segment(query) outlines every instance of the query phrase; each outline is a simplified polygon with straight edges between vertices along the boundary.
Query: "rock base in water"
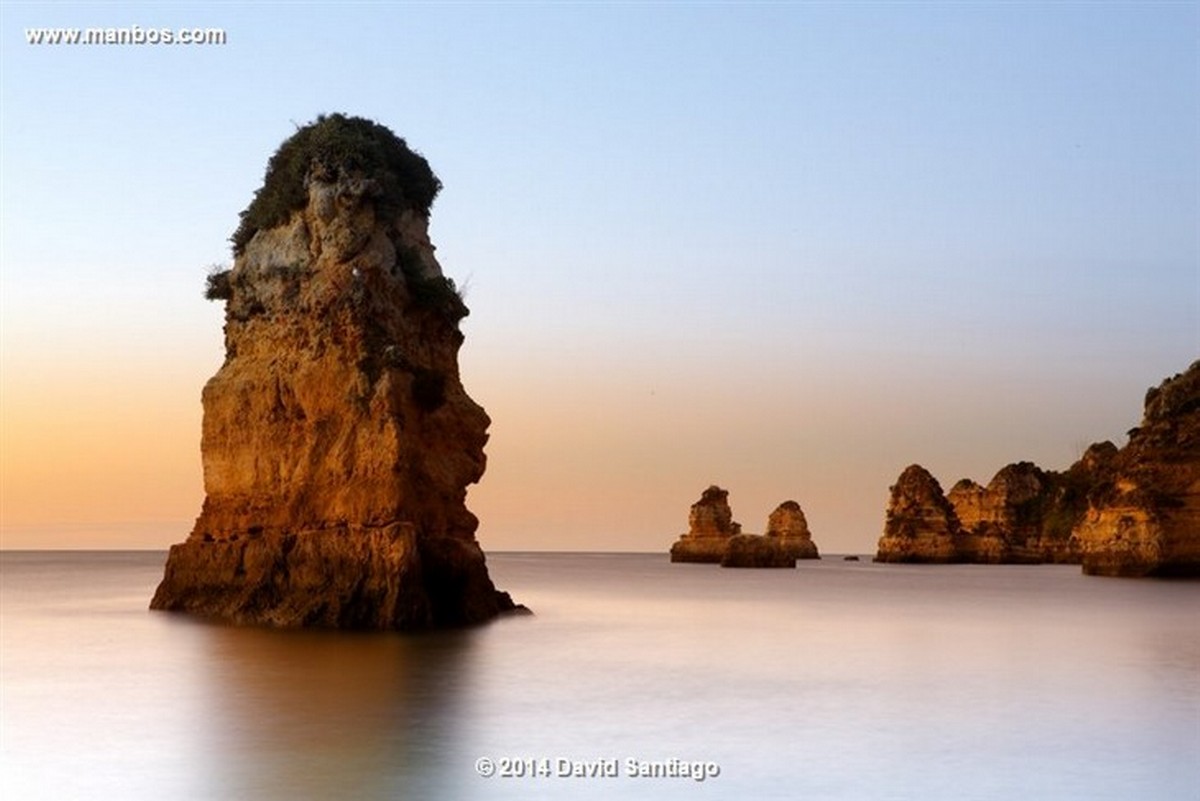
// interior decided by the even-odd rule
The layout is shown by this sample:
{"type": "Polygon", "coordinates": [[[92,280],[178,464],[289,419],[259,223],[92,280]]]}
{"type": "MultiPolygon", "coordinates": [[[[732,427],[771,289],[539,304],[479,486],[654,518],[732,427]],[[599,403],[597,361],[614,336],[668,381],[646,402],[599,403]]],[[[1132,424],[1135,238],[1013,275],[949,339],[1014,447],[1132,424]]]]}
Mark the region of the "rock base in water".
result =
{"type": "Polygon", "coordinates": [[[447,539],[420,541],[410,525],[397,524],[375,529],[320,530],[287,534],[271,533],[219,542],[189,541],[172,546],[164,577],[151,603],[151,609],[182,612],[235,623],[288,627],[314,627],[415,630],[476,624],[516,608],[508,594],[496,590],[488,576],[482,552],[474,542],[447,539]]]}
{"type": "Polygon", "coordinates": [[[738,534],[729,538],[725,552],[720,561],[721,567],[740,568],[796,568],[796,557],[792,551],[779,543],[777,539],[762,535],[738,534]]]}

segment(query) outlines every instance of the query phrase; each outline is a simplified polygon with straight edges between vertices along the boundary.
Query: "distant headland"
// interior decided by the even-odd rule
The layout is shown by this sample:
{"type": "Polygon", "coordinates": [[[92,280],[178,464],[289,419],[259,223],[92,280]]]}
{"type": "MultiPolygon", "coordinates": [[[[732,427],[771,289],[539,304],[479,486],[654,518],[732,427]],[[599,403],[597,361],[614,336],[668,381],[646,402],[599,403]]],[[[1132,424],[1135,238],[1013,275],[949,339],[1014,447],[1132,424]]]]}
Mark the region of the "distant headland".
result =
{"type": "Polygon", "coordinates": [[[1200,361],[1146,393],[1142,424],[1129,432],[1129,442],[1119,450],[1111,441],[1094,444],[1065,472],[1046,471],[1029,462],[1007,465],[984,487],[964,478],[947,493],[929,472],[915,463],[904,470],[891,489],[884,530],[874,559],[879,562],[957,563],[1081,563],[1085,574],[1112,576],[1200,576],[1200,361]]]}
{"type": "Polygon", "coordinates": [[[427,233],[430,208],[441,185],[426,161],[386,127],[365,119],[333,113],[298,129],[269,160],[264,180],[233,236],[234,264],[209,274],[206,297],[225,303],[225,361],[203,389],[202,455],[206,498],[187,541],[173,546],[150,608],[180,611],[241,623],[381,629],[417,629],[478,623],[515,607],[510,597],[493,586],[475,533],[478,521],[465,506],[466,489],[483,475],[489,416],[466,394],[459,377],[460,320],[469,312],[451,279],[444,276],[427,233]]]}

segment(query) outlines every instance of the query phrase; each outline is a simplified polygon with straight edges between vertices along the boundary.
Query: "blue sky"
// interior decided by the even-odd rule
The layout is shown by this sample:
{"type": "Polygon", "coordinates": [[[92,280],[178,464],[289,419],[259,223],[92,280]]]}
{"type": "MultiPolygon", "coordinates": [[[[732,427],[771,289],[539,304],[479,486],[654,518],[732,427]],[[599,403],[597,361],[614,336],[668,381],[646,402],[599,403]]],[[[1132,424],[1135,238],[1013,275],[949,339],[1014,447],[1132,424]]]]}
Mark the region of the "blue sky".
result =
{"type": "Polygon", "coordinates": [[[1026,458],[1060,470],[1091,440],[1117,440],[1139,420],[1143,391],[1200,357],[1200,11],[1198,4],[367,4],[0,4],[0,12],[0,393],[3,544],[162,547],[182,538],[200,503],[198,390],[220,363],[220,309],[200,298],[206,266],[229,260],[227,240],[277,144],[320,112],[344,111],[384,122],[428,158],[446,186],[434,207],[431,232],[444,268],[469,291],[463,381],[494,419],[487,477],[470,494],[484,547],[661,550],[686,526],[687,507],[710,482],[728,487],[737,519],[754,532],[780,500],[799,500],[824,551],[869,551],[880,532],[888,485],[910,461],[925,464],[948,485],[963,475],[985,481],[1005,463],[1026,458]],[[26,45],[25,27],[224,27],[230,42],[218,47],[61,47],[26,45]]]}

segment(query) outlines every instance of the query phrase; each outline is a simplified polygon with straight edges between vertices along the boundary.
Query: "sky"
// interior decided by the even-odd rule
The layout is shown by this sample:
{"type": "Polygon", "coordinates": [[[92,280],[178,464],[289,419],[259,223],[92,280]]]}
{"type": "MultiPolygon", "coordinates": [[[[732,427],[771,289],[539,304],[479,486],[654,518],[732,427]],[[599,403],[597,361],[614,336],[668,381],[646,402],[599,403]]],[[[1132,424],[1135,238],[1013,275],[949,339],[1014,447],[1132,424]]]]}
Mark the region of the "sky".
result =
{"type": "Polygon", "coordinates": [[[1123,442],[1140,419],[1145,390],[1200,358],[1200,3],[742,3],[391,3],[29,4],[0,1],[0,546],[7,548],[164,548],[185,538],[202,502],[200,389],[222,361],[222,306],[202,299],[205,272],[231,260],[228,238],[261,181],[267,159],[296,126],[333,111],[375,118],[424,154],[445,185],[432,211],[431,234],[444,270],[467,290],[461,370],[466,390],[493,418],[486,476],[467,495],[485,550],[665,551],[687,527],[688,508],[711,483],[728,489],[736,521],[757,533],[780,501],[799,501],[822,553],[873,553],[891,484],[907,464],[922,463],[948,487],[963,476],[984,482],[1013,460],[1064,470],[1093,441],[1123,442]],[[225,45],[29,45],[27,28],[136,26],[144,29],[223,28],[225,45]]]}

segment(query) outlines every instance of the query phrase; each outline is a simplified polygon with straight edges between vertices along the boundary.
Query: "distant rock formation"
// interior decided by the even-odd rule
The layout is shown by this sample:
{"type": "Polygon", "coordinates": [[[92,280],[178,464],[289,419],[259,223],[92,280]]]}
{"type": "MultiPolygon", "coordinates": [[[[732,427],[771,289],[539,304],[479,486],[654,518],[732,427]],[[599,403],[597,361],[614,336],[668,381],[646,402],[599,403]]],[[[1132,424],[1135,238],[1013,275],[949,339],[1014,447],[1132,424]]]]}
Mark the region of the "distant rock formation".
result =
{"type": "Polygon", "coordinates": [[[701,498],[691,506],[689,516],[689,531],[681,536],[671,549],[671,562],[721,563],[730,538],[741,533],[741,525],[732,519],[732,511],[728,501],[728,491],[713,484],[703,492],[701,498]]]}
{"type": "Polygon", "coordinates": [[[779,505],[769,516],[767,524],[766,537],[774,539],[785,552],[794,559],[820,559],[818,549],[812,538],[804,512],[797,502],[789,500],[779,505]]]}
{"type": "Polygon", "coordinates": [[[881,562],[979,563],[990,564],[1077,563],[1080,559],[1071,537],[1074,525],[1082,518],[1087,505],[1087,493],[1105,474],[1108,463],[1106,455],[1116,451],[1110,442],[1092,446],[1082,459],[1063,474],[1044,470],[1029,462],[1014,463],[1001,469],[985,488],[967,478],[957,482],[946,496],[935,478],[918,465],[908,467],[892,490],[883,533],[875,560],[881,562]]]}
{"type": "Polygon", "coordinates": [[[794,501],[785,501],[769,516],[766,535],[742,534],[740,523],[734,522],[727,491],[714,485],[704,491],[699,501],[692,505],[689,516],[689,530],[674,543],[670,552],[672,562],[693,562],[718,563],[726,567],[794,567],[796,559],[819,559],[818,549],[812,538],[802,508],[794,501]]]}
{"type": "Polygon", "coordinates": [[[236,259],[231,270],[209,276],[208,297],[226,301],[225,362],[203,390],[202,452],[206,499],[188,540],[172,547],[151,606],[242,623],[382,629],[419,629],[477,623],[515,606],[507,594],[495,590],[475,535],[478,522],[465,506],[466,489],[483,475],[489,416],[463,391],[457,361],[465,307],[452,282],[444,277],[427,234],[429,206],[440,185],[425,161],[385,128],[366,120],[333,114],[297,131],[270,160],[265,181],[234,237],[236,259]]]}
{"type": "Polygon", "coordinates": [[[1200,576],[1200,360],[1184,371],[1146,392],[1142,424],[1131,431],[1128,444],[1112,456],[1110,478],[1091,490],[1087,511],[1073,532],[1085,573],[1112,576],[1200,576]]]}
{"type": "Polygon", "coordinates": [[[953,506],[947,500],[939,483],[924,467],[914,464],[905,469],[890,490],[890,499],[886,514],[884,533],[879,541],[875,562],[951,562],[956,560],[956,539],[961,532],[961,526],[953,506]]]}
{"type": "Polygon", "coordinates": [[[721,567],[746,568],[795,568],[796,558],[792,551],[776,538],[762,535],[746,534],[737,534],[727,539],[725,551],[720,561],[721,567]]]}
{"type": "Polygon", "coordinates": [[[1007,465],[985,487],[964,478],[945,496],[935,478],[918,465],[908,466],[892,489],[884,527],[875,559],[880,562],[1081,563],[1088,574],[1132,576],[1200,575],[1200,361],[1147,393],[1143,425],[1131,431],[1128,445],[1120,449],[1110,442],[1095,443],[1065,472],[1044,471],[1028,461],[1007,465]]]}

